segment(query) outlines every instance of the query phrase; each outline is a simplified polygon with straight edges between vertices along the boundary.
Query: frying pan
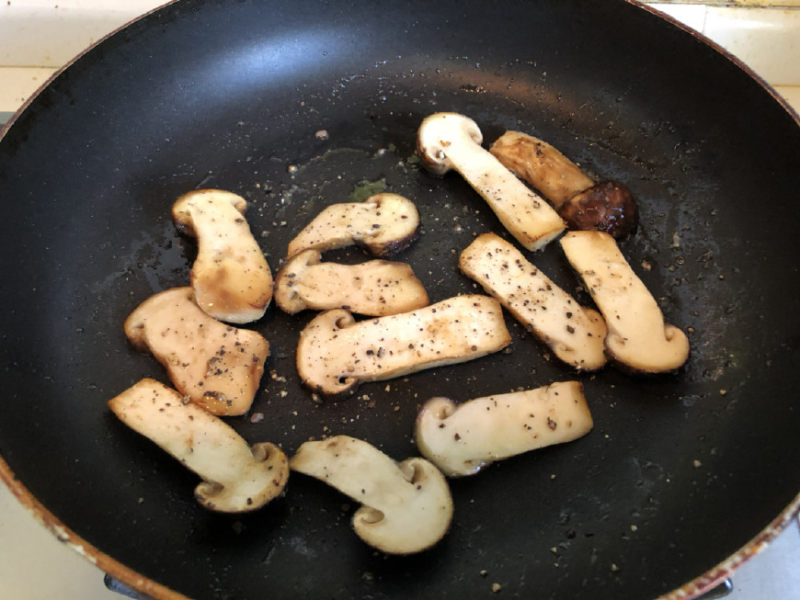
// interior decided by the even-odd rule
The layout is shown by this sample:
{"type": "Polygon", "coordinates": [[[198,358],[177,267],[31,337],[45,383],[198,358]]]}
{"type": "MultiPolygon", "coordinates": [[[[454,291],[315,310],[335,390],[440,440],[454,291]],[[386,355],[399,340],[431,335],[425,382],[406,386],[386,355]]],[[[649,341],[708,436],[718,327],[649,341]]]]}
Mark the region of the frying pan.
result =
{"type": "MultiPolygon", "coordinates": [[[[800,128],[796,117],[753,75],[705,41],[629,2],[275,2],[186,0],[154,12],[100,43],[59,74],[15,119],[0,142],[0,196],[3,200],[0,313],[3,400],[0,406],[0,447],[3,480],[52,528],[120,579],[156,597],[237,598],[393,598],[496,597],[494,589],[511,598],[693,596],[727,573],[796,512],[800,477],[800,418],[795,391],[800,360],[800,313],[797,309],[800,206],[800,128]],[[185,283],[197,247],[174,231],[169,206],[179,194],[202,186],[232,190],[249,199],[248,220],[274,269],[290,238],[324,206],[381,188],[414,199],[424,220],[420,240],[399,257],[411,264],[434,300],[476,290],[456,269],[457,255],[478,232],[503,230],[483,202],[458,176],[430,177],[413,159],[415,130],[427,113],[459,111],[475,119],[489,142],[511,127],[545,138],[595,175],[626,182],[640,202],[640,227],[620,247],[662,307],[667,319],[688,331],[693,355],[680,372],[643,378],[609,368],[590,376],[577,374],[555,360],[511,318],[512,352],[363,387],[348,399],[316,403],[298,380],[293,363],[297,335],[312,314],[290,317],[273,308],[254,326],[273,347],[253,414],[228,420],[249,441],[275,441],[291,454],[307,438],[342,433],[366,439],[397,460],[416,454],[410,432],[419,403],[436,394],[459,400],[579,377],[596,421],[593,432],[579,440],[496,463],[477,476],[451,481],[456,518],[440,545],[417,556],[389,557],[368,549],[349,529],[354,503],[314,479],[293,475],[286,495],[251,515],[223,516],[206,512],[191,498],[197,477],[112,417],[105,402],[144,376],[166,378],[159,364],[127,345],[120,324],[137,304],[156,291],[185,283]]],[[[529,257],[559,284],[588,302],[556,243],[529,257]]],[[[329,260],[364,261],[361,250],[331,252],[329,260]]]]}

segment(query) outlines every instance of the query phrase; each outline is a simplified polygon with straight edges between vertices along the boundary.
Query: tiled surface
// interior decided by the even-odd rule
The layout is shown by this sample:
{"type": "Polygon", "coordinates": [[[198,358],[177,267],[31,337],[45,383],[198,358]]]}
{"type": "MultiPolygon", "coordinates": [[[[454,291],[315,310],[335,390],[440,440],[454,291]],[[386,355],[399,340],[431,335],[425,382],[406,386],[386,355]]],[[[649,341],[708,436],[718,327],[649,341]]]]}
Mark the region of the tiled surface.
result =
{"type": "Polygon", "coordinates": [[[0,66],[61,67],[85,48],[134,18],[166,2],[166,0],[3,0],[0,4],[0,66]]]}
{"type": "Polygon", "coordinates": [[[0,124],[9,118],[18,107],[19,107],[47,81],[52,74],[56,72],[56,68],[44,67],[0,67],[0,124]]]}
{"type": "Polygon", "coordinates": [[[64,545],[49,531],[39,524],[2,483],[0,483],[0,598],[7,600],[122,600],[122,596],[107,590],[103,583],[103,574],[97,568],[71,548],[64,545]]]}
{"type": "MultiPolygon", "coordinates": [[[[163,4],[165,0],[40,0],[7,0],[0,3],[0,123],[7,119],[39,86],[53,72],[68,62],[83,49],[132,19],[163,4]]],[[[646,3],[702,33],[744,61],[789,101],[800,112],[798,97],[800,86],[800,0],[727,0],[701,2],[685,1],[646,3]]]]}
{"type": "Polygon", "coordinates": [[[745,57],[746,63],[771,84],[800,85],[800,9],[739,9],[723,7],[709,7],[702,32],[708,37],[718,43],[736,56],[745,57]]]}
{"type": "Polygon", "coordinates": [[[800,6],[789,8],[740,8],[725,6],[708,6],[696,4],[674,4],[652,3],[651,6],[671,16],[703,34],[742,60],[772,85],[800,85],[800,6]]]}
{"type": "MultiPolygon", "coordinates": [[[[0,4],[0,124],[12,113],[58,69],[84,48],[138,15],[162,4],[163,0],[6,0],[0,4]]],[[[658,2],[651,5],[707,36],[735,54],[769,82],[800,112],[800,0],[764,0],[716,1],[705,2],[658,2]],[[736,8],[731,6],[757,5],[762,8],[736,8]]],[[[47,600],[54,598],[93,600],[114,600],[122,597],[105,589],[100,571],[70,548],[64,546],[20,505],[5,487],[0,484],[0,599],[29,600],[47,600]]],[[[800,528],[793,524],[759,556],[749,562],[737,572],[731,597],[735,600],[760,600],[764,598],[800,598],[800,528]]]]}

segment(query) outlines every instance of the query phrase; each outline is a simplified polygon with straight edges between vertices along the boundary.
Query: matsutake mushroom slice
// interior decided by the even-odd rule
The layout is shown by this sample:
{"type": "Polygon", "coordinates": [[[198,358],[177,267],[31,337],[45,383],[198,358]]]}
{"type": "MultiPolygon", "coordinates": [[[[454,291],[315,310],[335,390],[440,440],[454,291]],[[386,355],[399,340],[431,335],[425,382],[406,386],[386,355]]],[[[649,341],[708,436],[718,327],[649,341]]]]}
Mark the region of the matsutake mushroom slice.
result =
{"type": "Polygon", "coordinates": [[[288,480],[289,470],[287,457],[277,445],[267,442],[254,444],[251,448],[237,432],[224,422],[196,405],[184,402],[182,395],[173,389],[153,379],[145,378],[109,401],[108,405],[117,417],[128,426],[155,443],[205,480],[195,488],[195,497],[201,505],[210,510],[228,513],[238,513],[257,510],[282,493],[288,480]]]}
{"type": "Polygon", "coordinates": [[[542,248],[565,229],[565,223],[547,202],[527,187],[489,152],[481,146],[482,134],[477,124],[466,116],[456,113],[441,112],[433,114],[425,118],[419,128],[417,136],[417,152],[425,169],[437,175],[443,175],[453,168],[484,198],[503,225],[527,251],[542,248]]]}
{"type": "Polygon", "coordinates": [[[364,202],[340,203],[331,205],[322,210],[288,245],[287,257],[291,257],[306,249],[314,249],[325,251],[344,247],[356,244],[365,247],[372,255],[382,257],[397,253],[403,250],[416,240],[420,223],[420,218],[416,207],[412,201],[398,194],[385,192],[370,196],[364,202]]]}
{"type": "Polygon", "coordinates": [[[389,379],[424,369],[468,361],[502,349],[509,344],[511,339],[502,315],[502,308],[495,299],[482,295],[464,295],[454,297],[415,311],[356,322],[349,311],[338,309],[327,311],[317,316],[301,331],[296,358],[299,375],[306,386],[325,395],[336,395],[352,390],[361,382],[389,379]]]}
{"type": "Polygon", "coordinates": [[[291,470],[319,479],[363,505],[353,514],[352,523],[355,532],[364,542],[385,553],[404,555],[420,552],[434,546],[447,532],[452,521],[453,503],[447,480],[435,466],[423,458],[413,457],[399,463],[365,441],[342,435],[319,441],[304,442],[290,461],[291,470]]]}
{"type": "Polygon", "coordinates": [[[638,221],[638,208],[629,190],[620,182],[608,181],[596,183],[575,164],[550,144],[527,134],[516,131],[507,131],[491,146],[490,151],[501,163],[531,185],[551,201],[559,214],[572,229],[605,231],[616,238],[623,237],[636,228],[638,221]]]}
{"type": "Polygon", "coordinates": [[[422,455],[435,464],[449,477],[472,475],[493,462],[546,446],[572,441],[588,433],[593,428],[593,421],[580,383],[576,381],[565,381],[534,389],[476,398],[457,405],[451,399],[440,397],[431,398],[422,407],[415,422],[415,440],[422,455]]]}
{"type": "Polygon", "coordinates": [[[269,266],[243,215],[247,206],[246,200],[237,195],[223,190],[203,189],[185,194],[176,201],[172,209],[173,220],[180,231],[198,238],[198,253],[190,274],[196,300],[201,309],[213,317],[222,321],[240,324],[255,321],[263,316],[272,298],[273,282],[269,266]]]}
{"type": "Polygon", "coordinates": [[[174,386],[193,402],[214,414],[229,416],[244,414],[249,410],[258,388],[269,349],[268,341],[255,331],[237,328],[217,321],[201,310],[193,299],[193,290],[189,287],[177,287],[157,293],[140,304],[124,321],[124,331],[131,343],[139,350],[149,350],[157,360],[164,365],[174,386]]]}
{"type": "Polygon", "coordinates": [[[636,275],[619,249],[613,237],[605,232],[593,231],[572,231],[561,238],[561,245],[569,262],[581,277],[587,289],[605,318],[608,330],[605,342],[607,352],[612,359],[637,372],[654,373],[674,370],[684,364],[689,354],[689,340],[682,330],[670,324],[665,324],[663,315],[656,301],[644,284],[636,275]]]}
{"type": "Polygon", "coordinates": [[[372,316],[383,316],[405,312],[426,306],[429,302],[427,291],[407,263],[382,260],[373,260],[354,265],[341,264],[330,262],[321,262],[321,253],[316,250],[305,250],[291,258],[279,271],[275,280],[275,301],[279,308],[292,315],[305,309],[324,310],[343,308],[354,313],[372,316]]]}
{"type": "Polygon", "coordinates": [[[513,245],[493,233],[479,235],[461,254],[459,260],[459,268],[466,275],[480,284],[486,292],[497,298],[510,313],[540,340],[547,344],[559,359],[579,370],[590,371],[599,369],[605,365],[604,340],[606,336],[606,325],[601,315],[593,309],[581,306],[570,295],[555,284],[538,268],[529,262],[513,245]]]}

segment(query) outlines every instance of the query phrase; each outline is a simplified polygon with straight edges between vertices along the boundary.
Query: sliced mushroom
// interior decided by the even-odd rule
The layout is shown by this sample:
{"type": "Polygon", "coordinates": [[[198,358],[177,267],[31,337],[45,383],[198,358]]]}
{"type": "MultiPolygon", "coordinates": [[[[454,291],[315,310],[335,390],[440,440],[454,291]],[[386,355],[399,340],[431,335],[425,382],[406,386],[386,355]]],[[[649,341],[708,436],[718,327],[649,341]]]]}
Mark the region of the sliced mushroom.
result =
{"type": "Polygon", "coordinates": [[[673,325],[665,324],[663,315],[656,301],[644,284],[636,275],[621,252],[612,236],[604,232],[594,231],[572,231],[562,238],[561,245],[571,265],[578,273],[604,317],[608,327],[608,334],[605,341],[606,349],[611,358],[635,371],[650,373],[670,371],[682,366],[689,356],[689,342],[684,332],[673,325]]]}
{"type": "Polygon", "coordinates": [[[551,348],[558,358],[580,370],[596,370],[605,365],[604,341],[606,334],[606,326],[601,315],[595,310],[581,306],[567,293],[550,280],[542,271],[532,264],[511,244],[493,233],[479,235],[460,255],[459,266],[462,272],[482,285],[485,291],[498,299],[508,311],[530,331],[551,348]]]}
{"type": "Polygon", "coordinates": [[[490,151],[500,162],[535,188],[551,201],[561,217],[565,219],[571,229],[606,231],[616,238],[622,237],[635,229],[638,221],[638,208],[629,190],[619,182],[607,181],[596,183],[575,164],[550,144],[527,134],[515,131],[508,131],[491,146],[490,151]]]}
{"type": "Polygon", "coordinates": [[[348,265],[321,261],[321,253],[316,250],[305,250],[291,258],[288,263],[279,270],[275,282],[275,301],[280,308],[291,315],[306,309],[323,310],[343,308],[354,313],[373,316],[383,316],[405,312],[426,306],[430,302],[425,289],[408,264],[383,260],[374,260],[354,265],[348,265]]]}
{"type": "Polygon", "coordinates": [[[485,199],[503,225],[527,250],[535,250],[543,247],[562,232],[566,226],[563,221],[548,203],[528,188],[490,153],[481,146],[482,134],[476,123],[467,117],[456,113],[436,113],[424,119],[417,133],[417,152],[424,167],[435,175],[442,175],[454,168],[485,199]]]}
{"type": "Polygon", "coordinates": [[[304,249],[331,250],[357,244],[365,247],[375,256],[382,257],[397,253],[405,249],[416,239],[420,223],[419,215],[415,204],[401,195],[390,193],[380,193],[371,196],[363,202],[333,204],[323,210],[289,243],[287,256],[292,257],[304,249]]]}
{"type": "Polygon", "coordinates": [[[155,443],[205,480],[195,488],[195,496],[199,503],[209,510],[228,513],[242,513],[260,508],[283,492],[289,475],[288,459],[280,448],[268,442],[254,444],[251,448],[229,425],[196,405],[184,402],[180,393],[153,379],[145,378],[109,401],[109,407],[123,423],[155,443]]]}
{"type": "Polygon", "coordinates": [[[415,311],[357,322],[348,311],[337,309],[322,313],[312,320],[301,333],[297,351],[297,368],[302,381],[313,390],[328,395],[340,394],[353,389],[362,381],[384,380],[429,368],[463,362],[500,350],[510,343],[510,335],[505,325],[501,306],[491,297],[480,295],[465,295],[452,298],[415,311]]]}
{"type": "Polygon", "coordinates": [[[191,287],[180,287],[163,291],[152,296],[139,305],[125,320],[124,331],[131,343],[142,351],[149,350],[166,369],[173,384],[181,393],[200,406],[216,415],[241,415],[249,410],[260,382],[265,361],[269,354],[269,343],[257,332],[227,325],[215,320],[200,309],[193,299],[191,287]]]}
{"type": "Polygon", "coordinates": [[[363,505],[353,515],[352,524],[356,534],[370,546],[389,554],[410,554],[425,550],[436,544],[448,531],[452,519],[453,504],[447,480],[435,466],[423,458],[414,457],[398,463],[368,443],[348,436],[341,435],[320,441],[304,442],[290,461],[291,470],[317,478],[363,505]]]}
{"type": "Polygon", "coordinates": [[[191,270],[191,281],[197,303],[208,314],[222,321],[240,324],[255,321],[262,317],[272,297],[273,282],[269,266],[243,215],[247,205],[246,201],[238,195],[223,190],[205,189],[186,193],[176,201],[172,209],[173,220],[180,231],[198,238],[198,253],[191,270]]]}
{"type": "Polygon", "coordinates": [[[546,446],[572,441],[588,433],[593,428],[593,421],[580,382],[566,381],[534,389],[476,398],[457,405],[450,399],[441,397],[431,398],[421,408],[415,424],[415,439],[420,452],[450,477],[472,475],[493,462],[546,446]]]}

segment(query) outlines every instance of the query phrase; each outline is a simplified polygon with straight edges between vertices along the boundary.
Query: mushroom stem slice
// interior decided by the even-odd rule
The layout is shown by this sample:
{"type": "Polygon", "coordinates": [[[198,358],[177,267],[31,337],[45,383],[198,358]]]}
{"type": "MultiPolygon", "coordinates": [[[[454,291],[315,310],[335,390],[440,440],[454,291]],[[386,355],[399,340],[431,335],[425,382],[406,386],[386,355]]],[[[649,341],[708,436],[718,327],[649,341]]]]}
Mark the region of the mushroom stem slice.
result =
{"type": "Polygon", "coordinates": [[[407,263],[379,260],[374,260],[355,265],[347,265],[329,262],[321,262],[321,253],[316,250],[305,250],[294,256],[277,273],[275,287],[275,301],[280,308],[291,315],[306,309],[325,310],[342,307],[354,313],[373,316],[383,316],[405,312],[426,306],[429,302],[425,288],[407,263]]]}
{"type": "Polygon", "coordinates": [[[189,287],[178,287],[157,293],[140,304],[124,321],[124,331],[131,343],[140,350],[149,350],[157,360],[164,365],[174,386],[192,401],[215,415],[231,416],[243,414],[249,410],[259,386],[269,349],[268,341],[255,331],[235,327],[221,323],[201,310],[193,299],[193,290],[189,287]]]}
{"type": "Polygon", "coordinates": [[[554,207],[558,210],[574,196],[594,185],[594,180],[584,174],[578,166],[549,143],[527,134],[516,131],[507,131],[492,144],[490,151],[502,164],[539,191],[542,195],[553,203],[554,207]]]}
{"type": "Polygon", "coordinates": [[[561,233],[565,228],[564,222],[548,203],[528,188],[490,153],[481,146],[482,135],[476,123],[467,117],[456,113],[436,113],[425,118],[417,133],[417,151],[425,168],[437,175],[442,175],[451,169],[456,170],[486,201],[506,229],[528,250],[540,249],[561,233]]]}
{"type": "Polygon", "coordinates": [[[501,307],[497,301],[485,295],[462,295],[406,313],[356,322],[348,311],[337,309],[322,313],[313,319],[301,333],[296,356],[298,372],[305,385],[325,395],[341,394],[355,388],[360,382],[384,380],[429,368],[468,361],[500,350],[510,343],[510,335],[505,325],[501,307]]]}
{"type": "Polygon", "coordinates": [[[289,462],[292,470],[317,478],[363,505],[353,515],[352,524],[356,534],[364,541],[375,548],[389,554],[409,554],[426,550],[438,542],[448,531],[453,516],[453,503],[447,481],[438,469],[425,459],[414,457],[398,463],[367,442],[347,436],[341,435],[321,441],[304,442],[289,462]]]}
{"type": "Polygon", "coordinates": [[[448,398],[436,397],[427,401],[420,410],[415,425],[415,440],[422,455],[435,464],[449,477],[472,475],[493,462],[546,446],[572,441],[588,433],[593,428],[593,421],[580,382],[566,381],[534,389],[473,399],[458,405],[448,398]]]}
{"type": "Polygon", "coordinates": [[[684,332],[673,325],[665,324],[663,315],[655,299],[627,262],[613,238],[607,233],[596,231],[574,231],[567,234],[561,239],[561,245],[569,262],[581,277],[595,302],[605,318],[608,328],[608,334],[605,341],[606,349],[610,357],[634,371],[649,373],[670,371],[678,368],[684,364],[689,354],[689,342],[684,332]]]}
{"type": "Polygon", "coordinates": [[[571,229],[606,231],[616,238],[622,237],[635,229],[638,221],[638,208],[629,190],[621,183],[608,181],[597,183],[581,171],[579,167],[550,144],[527,134],[515,131],[507,131],[491,146],[490,151],[500,162],[544,195],[553,205],[571,229]]]}
{"type": "Polygon", "coordinates": [[[198,253],[190,274],[196,300],[201,309],[219,320],[239,324],[255,321],[262,317],[272,297],[273,282],[269,266],[243,215],[246,208],[246,201],[238,195],[222,190],[204,189],[185,194],[176,201],[172,209],[173,218],[178,230],[198,238],[198,253]]]}
{"type": "Polygon", "coordinates": [[[586,371],[597,370],[605,365],[604,341],[606,334],[606,326],[601,315],[595,310],[581,306],[567,293],[550,280],[542,271],[532,264],[510,243],[492,233],[479,235],[461,254],[459,260],[459,267],[464,274],[481,284],[485,291],[498,299],[511,314],[539,339],[549,346],[558,358],[577,369],[586,371]]]}
{"type": "Polygon", "coordinates": [[[275,445],[268,442],[255,444],[251,448],[229,425],[194,404],[186,403],[177,391],[155,380],[145,378],[109,401],[109,407],[122,422],[155,443],[205,480],[195,488],[195,496],[199,503],[209,510],[230,513],[246,512],[260,508],[283,492],[289,473],[287,456],[275,445]]]}
{"type": "Polygon", "coordinates": [[[330,250],[357,244],[365,247],[375,256],[380,257],[398,253],[410,245],[416,239],[420,223],[419,215],[415,204],[401,195],[390,193],[380,193],[369,197],[363,202],[333,204],[323,210],[289,243],[287,256],[292,257],[304,249],[330,250]]]}

